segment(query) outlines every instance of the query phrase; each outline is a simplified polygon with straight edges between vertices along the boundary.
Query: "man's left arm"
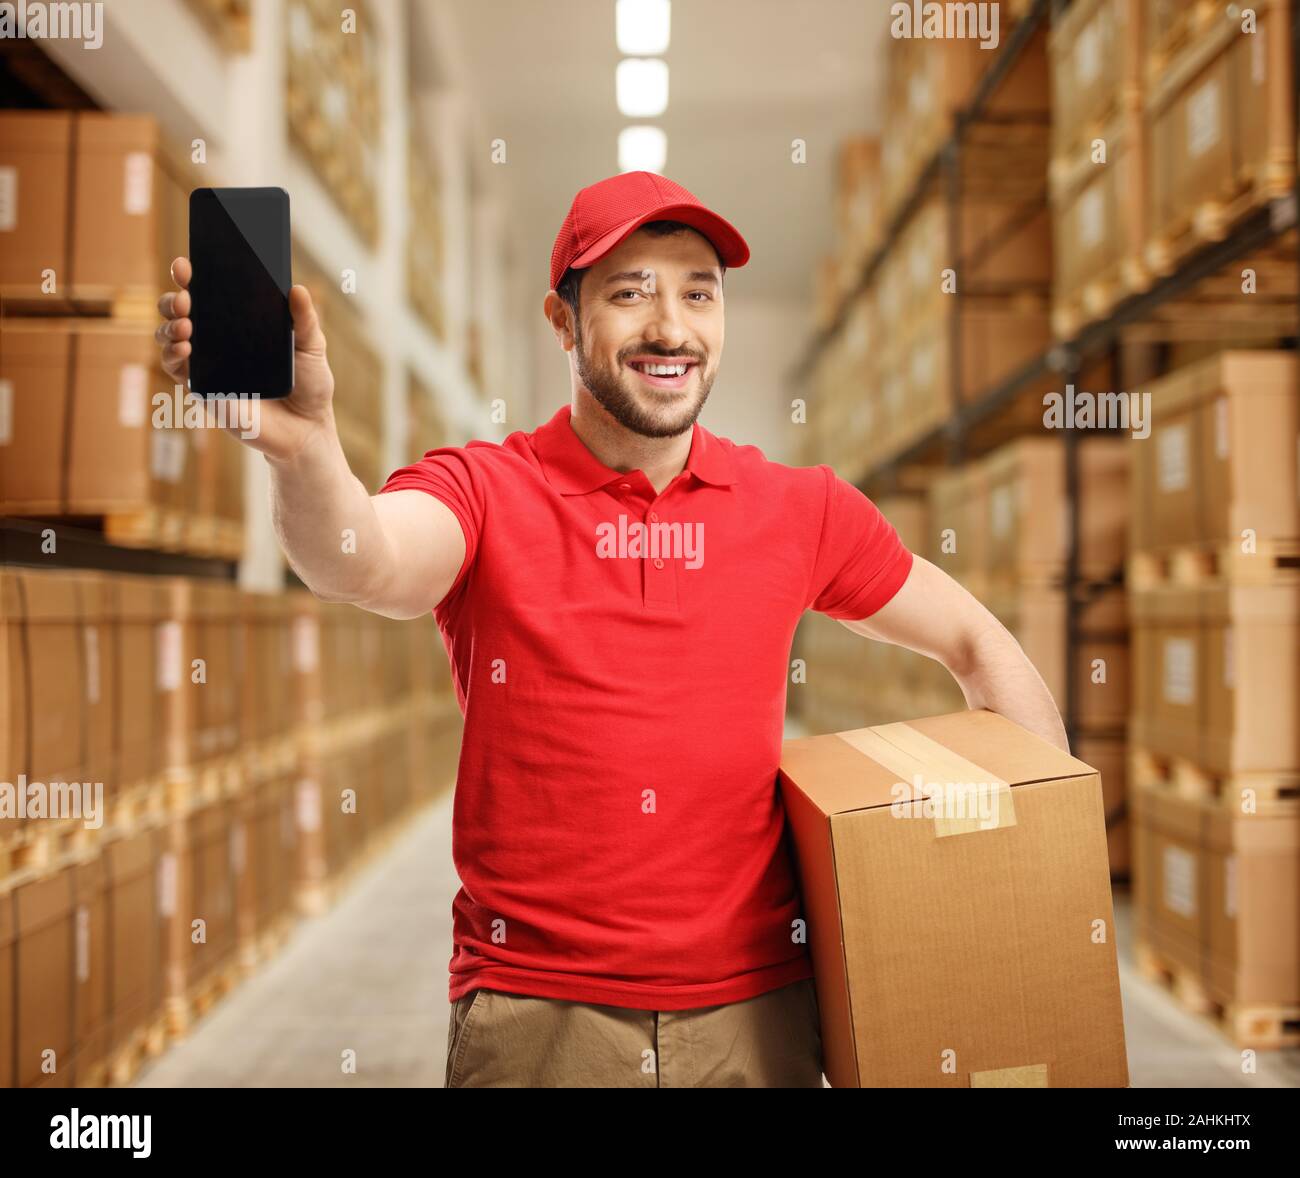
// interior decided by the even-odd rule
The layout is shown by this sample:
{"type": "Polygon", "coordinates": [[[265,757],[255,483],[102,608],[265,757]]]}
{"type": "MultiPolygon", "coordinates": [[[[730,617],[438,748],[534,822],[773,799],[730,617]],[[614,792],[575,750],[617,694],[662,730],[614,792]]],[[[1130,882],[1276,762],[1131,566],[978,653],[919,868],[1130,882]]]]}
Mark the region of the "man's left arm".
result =
{"type": "Polygon", "coordinates": [[[1069,753],[1068,740],[1060,714],[1044,681],[1011,633],[965,588],[932,563],[914,554],[907,579],[887,603],[863,620],[839,619],[844,626],[866,637],[905,647],[941,662],[957,680],[969,707],[993,710],[1069,753]]]}

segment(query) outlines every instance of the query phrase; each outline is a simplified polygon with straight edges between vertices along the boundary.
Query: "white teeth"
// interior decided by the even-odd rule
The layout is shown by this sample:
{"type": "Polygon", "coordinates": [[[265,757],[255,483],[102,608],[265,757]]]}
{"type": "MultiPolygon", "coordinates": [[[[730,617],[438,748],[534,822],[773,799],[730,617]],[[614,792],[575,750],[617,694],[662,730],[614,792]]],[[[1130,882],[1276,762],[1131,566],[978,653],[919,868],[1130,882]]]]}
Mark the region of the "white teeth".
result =
{"type": "Polygon", "coordinates": [[[684,375],[689,367],[685,364],[671,365],[660,365],[645,363],[634,363],[634,367],[648,375],[663,376],[677,376],[684,375]]]}

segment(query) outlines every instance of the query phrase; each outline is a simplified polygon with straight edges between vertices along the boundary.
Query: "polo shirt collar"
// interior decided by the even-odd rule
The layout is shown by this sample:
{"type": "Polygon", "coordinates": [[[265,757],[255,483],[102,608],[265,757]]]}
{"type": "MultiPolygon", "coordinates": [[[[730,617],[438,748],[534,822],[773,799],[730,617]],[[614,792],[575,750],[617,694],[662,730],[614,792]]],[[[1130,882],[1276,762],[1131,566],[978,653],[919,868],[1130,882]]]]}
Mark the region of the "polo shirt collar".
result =
{"type": "MultiPolygon", "coordinates": [[[[550,483],[563,494],[586,494],[626,475],[604,465],[586,446],[573,429],[571,423],[572,404],[565,404],[544,424],[534,431],[534,449],[550,483]]],[[[711,485],[724,486],[736,482],[731,457],[717,439],[696,422],[692,428],[692,442],[685,469],[698,480],[711,485]]]]}

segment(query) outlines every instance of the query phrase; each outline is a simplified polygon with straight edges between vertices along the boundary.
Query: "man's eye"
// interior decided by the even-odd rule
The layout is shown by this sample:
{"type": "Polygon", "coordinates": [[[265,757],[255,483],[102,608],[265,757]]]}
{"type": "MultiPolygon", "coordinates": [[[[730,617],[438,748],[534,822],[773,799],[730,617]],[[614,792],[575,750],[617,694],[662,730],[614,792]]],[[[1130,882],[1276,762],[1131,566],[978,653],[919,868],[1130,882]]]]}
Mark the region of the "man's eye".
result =
{"type": "MultiPolygon", "coordinates": [[[[627,294],[638,295],[642,292],[630,288],[629,289],[617,292],[616,299],[622,298],[620,296],[627,294]]],[[[623,300],[627,302],[631,300],[623,300]]]]}
{"type": "Polygon", "coordinates": [[[712,296],[708,292],[702,291],[692,292],[692,295],[700,295],[705,301],[711,300],[712,296]]]}

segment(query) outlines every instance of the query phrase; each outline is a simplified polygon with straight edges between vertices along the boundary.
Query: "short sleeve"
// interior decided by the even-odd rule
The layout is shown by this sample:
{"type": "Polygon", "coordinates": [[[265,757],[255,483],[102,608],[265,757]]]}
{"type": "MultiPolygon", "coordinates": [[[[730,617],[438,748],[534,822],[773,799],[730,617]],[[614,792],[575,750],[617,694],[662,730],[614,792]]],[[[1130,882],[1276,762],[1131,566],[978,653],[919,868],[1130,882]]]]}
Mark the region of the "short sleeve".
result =
{"type": "Polygon", "coordinates": [[[905,582],[912,566],[912,555],[890,523],[867,496],[823,464],[826,481],[826,506],[811,585],[809,608],[839,620],[862,620],[884,606],[905,582]]]}
{"type": "Polygon", "coordinates": [[[465,556],[454,582],[439,606],[450,600],[460,587],[476,559],[485,513],[485,496],[474,464],[461,447],[443,447],[429,451],[417,462],[394,471],[379,490],[380,494],[398,490],[412,489],[424,491],[446,505],[455,515],[460,523],[465,542],[465,556]]]}

